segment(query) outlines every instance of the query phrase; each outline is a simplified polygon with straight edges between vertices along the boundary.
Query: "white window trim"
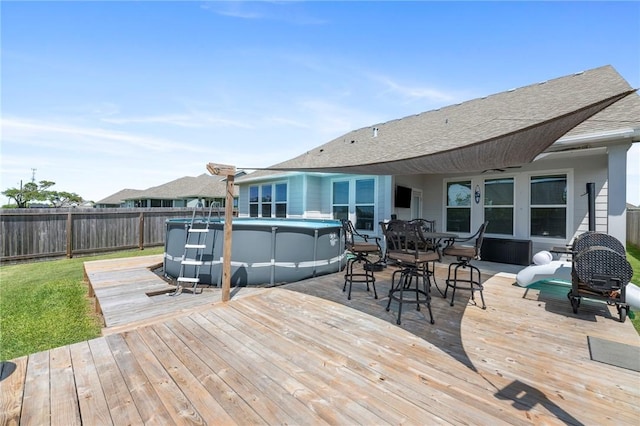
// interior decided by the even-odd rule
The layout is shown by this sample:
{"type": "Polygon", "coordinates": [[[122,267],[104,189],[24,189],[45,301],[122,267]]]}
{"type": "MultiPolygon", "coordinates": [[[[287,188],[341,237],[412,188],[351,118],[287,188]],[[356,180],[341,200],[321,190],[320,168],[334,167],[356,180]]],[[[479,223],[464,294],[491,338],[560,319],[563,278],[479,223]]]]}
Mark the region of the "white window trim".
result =
{"type": "Polygon", "coordinates": [[[526,213],[527,237],[535,243],[550,244],[558,244],[562,245],[573,238],[573,233],[574,205],[575,201],[573,169],[555,169],[553,170],[546,170],[527,172],[524,176],[526,183],[527,205],[526,213]],[[531,178],[535,176],[558,175],[565,174],[567,178],[566,213],[566,221],[565,238],[553,238],[534,236],[531,235],[531,178]]]}
{"type": "MultiPolygon", "coordinates": [[[[349,197],[347,206],[348,208],[348,219],[355,225],[357,223],[356,212],[356,181],[373,179],[374,183],[374,198],[372,203],[374,214],[373,220],[374,224],[374,229],[369,231],[357,229],[358,231],[362,231],[366,234],[376,234],[377,230],[375,225],[379,222],[377,217],[378,215],[377,202],[378,200],[379,182],[376,175],[363,175],[361,176],[356,176],[342,177],[331,179],[330,191],[331,211],[331,217],[333,217],[333,212],[334,206],[344,206],[345,204],[334,204],[334,183],[343,182],[349,182],[349,197]]],[[[366,206],[370,204],[362,204],[366,206]]]]}
{"type": "Polygon", "coordinates": [[[251,216],[251,205],[258,205],[258,217],[260,218],[264,217],[262,214],[263,209],[262,208],[263,204],[270,204],[272,215],[267,218],[275,218],[276,208],[276,198],[276,185],[282,184],[286,184],[286,210],[285,217],[289,217],[290,188],[289,182],[286,180],[279,180],[281,181],[276,181],[260,183],[256,183],[248,186],[248,215],[251,216]],[[272,200],[268,203],[262,201],[262,188],[265,186],[271,186],[272,190],[272,200]],[[251,187],[258,187],[258,203],[251,202],[251,187]]]}

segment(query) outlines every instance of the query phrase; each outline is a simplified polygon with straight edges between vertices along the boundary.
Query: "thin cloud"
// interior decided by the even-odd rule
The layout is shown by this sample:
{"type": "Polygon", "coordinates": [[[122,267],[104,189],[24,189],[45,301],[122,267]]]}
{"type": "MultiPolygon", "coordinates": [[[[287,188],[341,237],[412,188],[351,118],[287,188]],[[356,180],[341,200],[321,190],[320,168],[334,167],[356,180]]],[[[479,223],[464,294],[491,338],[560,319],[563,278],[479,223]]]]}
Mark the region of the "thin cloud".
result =
{"type": "Polygon", "coordinates": [[[396,94],[402,97],[414,100],[426,100],[435,103],[448,103],[455,102],[457,97],[453,94],[429,87],[419,86],[412,86],[399,83],[388,77],[382,76],[372,76],[372,79],[386,87],[386,92],[396,94]]]}
{"type": "Polygon", "coordinates": [[[233,18],[249,20],[262,20],[279,21],[297,25],[323,25],[327,23],[327,20],[322,19],[310,16],[304,11],[293,1],[278,1],[270,2],[266,1],[258,2],[231,1],[227,2],[207,2],[201,6],[203,10],[209,11],[222,16],[233,18]]]}
{"type": "Polygon", "coordinates": [[[206,114],[199,113],[195,114],[172,114],[151,116],[131,117],[117,117],[103,118],[102,121],[113,124],[162,124],[188,128],[219,127],[230,127],[246,129],[251,129],[252,126],[242,121],[234,120],[206,114]]]}
{"type": "Polygon", "coordinates": [[[36,145],[53,146],[64,149],[72,145],[74,149],[85,146],[88,142],[94,147],[102,147],[106,144],[118,144],[117,150],[122,151],[126,146],[135,147],[157,152],[175,151],[179,146],[179,150],[193,150],[188,146],[171,141],[158,138],[138,135],[99,128],[74,126],[40,121],[28,120],[17,118],[1,118],[0,123],[2,128],[4,140],[36,145]],[[61,140],[66,142],[61,144],[61,140]]]}

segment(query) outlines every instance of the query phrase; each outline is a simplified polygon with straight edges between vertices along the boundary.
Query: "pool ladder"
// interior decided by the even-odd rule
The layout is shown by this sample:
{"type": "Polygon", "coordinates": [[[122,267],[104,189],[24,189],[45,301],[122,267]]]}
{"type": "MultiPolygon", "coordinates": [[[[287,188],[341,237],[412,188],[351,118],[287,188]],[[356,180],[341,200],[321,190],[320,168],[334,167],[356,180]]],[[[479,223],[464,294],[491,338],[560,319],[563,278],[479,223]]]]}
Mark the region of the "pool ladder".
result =
{"type": "Polygon", "coordinates": [[[170,296],[175,296],[181,294],[186,284],[192,284],[192,294],[198,294],[197,287],[200,281],[200,269],[204,262],[203,257],[206,246],[206,241],[209,230],[213,208],[215,203],[210,203],[207,214],[198,216],[197,211],[204,212],[205,208],[199,203],[194,209],[192,214],[191,221],[186,225],[187,233],[181,265],[176,288],[173,292],[167,294],[170,296]]]}

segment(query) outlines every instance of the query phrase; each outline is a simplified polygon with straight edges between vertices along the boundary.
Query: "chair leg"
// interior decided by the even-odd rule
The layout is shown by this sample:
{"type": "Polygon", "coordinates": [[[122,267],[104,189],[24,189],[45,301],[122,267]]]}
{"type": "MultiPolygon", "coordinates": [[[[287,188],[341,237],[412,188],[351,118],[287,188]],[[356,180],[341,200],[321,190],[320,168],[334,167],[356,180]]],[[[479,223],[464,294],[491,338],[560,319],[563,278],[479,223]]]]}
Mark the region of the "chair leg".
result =
{"type": "Polygon", "coordinates": [[[443,296],[446,298],[448,288],[451,287],[452,291],[450,306],[454,306],[455,293],[458,288],[471,291],[471,298],[475,303],[475,292],[479,291],[482,303],[482,309],[486,309],[486,306],[483,295],[483,288],[480,270],[475,266],[466,261],[462,261],[460,262],[456,262],[449,265],[448,277],[446,281],[445,291],[443,296]],[[469,279],[458,278],[459,267],[463,269],[469,268],[469,279]],[[470,287],[461,287],[459,283],[467,283],[470,287]],[[474,271],[477,276],[477,281],[474,276],[474,271]],[[453,271],[453,279],[451,277],[453,271]]]}
{"type": "MultiPolygon", "coordinates": [[[[435,275],[430,272],[429,269],[428,264],[426,264],[422,272],[423,284],[423,288],[426,295],[426,303],[428,310],[430,318],[430,323],[434,325],[434,320],[431,307],[431,292],[430,294],[431,286],[431,278],[432,276],[435,283],[435,275]]],[[[435,271],[435,264],[434,266],[434,273],[435,271]]]]}
{"type": "Polygon", "coordinates": [[[392,274],[391,288],[389,294],[389,299],[386,308],[387,313],[390,309],[391,300],[398,300],[398,313],[396,323],[401,326],[401,318],[404,301],[404,291],[414,292],[416,299],[407,300],[407,302],[416,302],[416,310],[421,311],[420,304],[426,304],[429,312],[430,319],[430,323],[434,324],[433,316],[430,301],[430,289],[431,285],[428,267],[425,269],[407,268],[396,271],[392,274]],[[400,273],[399,279],[396,284],[396,273],[400,273]],[[422,278],[422,291],[420,288],[420,278],[422,278]],[[415,288],[410,287],[415,284],[415,288]]]}
{"type": "Polygon", "coordinates": [[[373,268],[371,267],[372,263],[365,257],[366,255],[359,254],[348,260],[345,269],[345,279],[343,287],[343,292],[346,291],[347,284],[349,285],[348,296],[348,300],[351,300],[351,294],[353,281],[365,283],[367,291],[370,291],[370,282],[374,292],[374,298],[378,299],[373,268]],[[361,273],[353,273],[355,263],[362,264],[363,272],[361,273]]]}

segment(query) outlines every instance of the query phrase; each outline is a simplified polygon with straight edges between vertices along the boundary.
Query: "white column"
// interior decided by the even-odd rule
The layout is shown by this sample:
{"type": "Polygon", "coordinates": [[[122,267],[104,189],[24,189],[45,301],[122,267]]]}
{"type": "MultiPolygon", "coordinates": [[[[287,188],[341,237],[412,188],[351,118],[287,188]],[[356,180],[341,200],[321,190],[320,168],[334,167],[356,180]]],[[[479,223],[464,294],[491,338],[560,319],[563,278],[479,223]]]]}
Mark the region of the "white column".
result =
{"type": "Polygon", "coordinates": [[[631,144],[608,146],[608,228],[607,233],[613,236],[622,242],[626,246],[626,190],[627,168],[627,152],[631,144]]]}

